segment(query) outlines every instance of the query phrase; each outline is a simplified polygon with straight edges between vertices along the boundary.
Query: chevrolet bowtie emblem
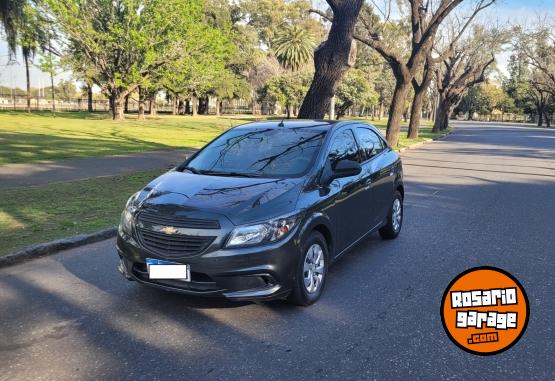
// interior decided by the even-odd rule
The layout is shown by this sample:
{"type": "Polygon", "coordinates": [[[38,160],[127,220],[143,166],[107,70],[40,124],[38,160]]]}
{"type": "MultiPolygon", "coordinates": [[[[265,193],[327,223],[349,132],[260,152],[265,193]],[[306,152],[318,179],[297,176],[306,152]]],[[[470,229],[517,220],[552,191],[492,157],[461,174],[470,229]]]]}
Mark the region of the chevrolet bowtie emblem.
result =
{"type": "Polygon", "coordinates": [[[178,229],[174,227],[170,226],[167,226],[160,229],[160,233],[161,232],[168,235],[172,235],[178,233],[178,229]]]}

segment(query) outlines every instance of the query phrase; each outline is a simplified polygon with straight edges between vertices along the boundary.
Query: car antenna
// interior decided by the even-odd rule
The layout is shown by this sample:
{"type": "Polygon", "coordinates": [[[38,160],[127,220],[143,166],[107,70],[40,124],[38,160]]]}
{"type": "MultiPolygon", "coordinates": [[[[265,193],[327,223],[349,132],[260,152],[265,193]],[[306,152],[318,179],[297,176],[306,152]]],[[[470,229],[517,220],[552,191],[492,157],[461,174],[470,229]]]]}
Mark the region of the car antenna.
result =
{"type": "Polygon", "coordinates": [[[285,126],[284,123],[285,118],[283,118],[278,125],[278,127],[283,127],[285,126]]]}

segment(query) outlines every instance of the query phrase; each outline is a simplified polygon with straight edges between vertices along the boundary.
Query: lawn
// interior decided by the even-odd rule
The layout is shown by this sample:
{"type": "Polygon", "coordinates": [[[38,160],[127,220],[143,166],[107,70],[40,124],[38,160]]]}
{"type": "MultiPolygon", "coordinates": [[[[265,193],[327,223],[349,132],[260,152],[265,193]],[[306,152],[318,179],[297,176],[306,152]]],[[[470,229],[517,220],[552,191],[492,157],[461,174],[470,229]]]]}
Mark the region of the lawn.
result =
{"type": "Polygon", "coordinates": [[[138,121],[134,115],[121,122],[112,121],[108,114],[70,113],[59,113],[54,116],[47,112],[29,114],[22,112],[0,112],[0,164],[33,162],[49,160],[96,156],[179,148],[199,148],[218,134],[232,126],[254,120],[252,117],[217,117],[163,116],[148,118],[144,121],[138,121]]]}
{"type": "Polygon", "coordinates": [[[13,250],[30,244],[44,242],[83,233],[89,233],[119,224],[120,214],[128,197],[161,173],[162,169],[123,176],[107,177],[53,184],[42,186],[20,188],[0,189],[0,256],[4,255],[13,250]]]}
{"type": "MultiPolygon", "coordinates": [[[[255,120],[253,116],[177,116],[163,115],[155,117],[149,117],[144,121],[138,121],[135,116],[130,116],[124,121],[116,122],[111,120],[109,114],[77,112],[73,113],[69,112],[59,113],[54,116],[48,112],[24,113],[26,112],[0,112],[0,164],[37,162],[41,161],[117,154],[179,148],[199,148],[223,131],[235,125],[255,120]]],[[[414,141],[407,141],[405,132],[401,132],[400,148],[438,135],[432,134],[429,122],[424,122],[421,139],[414,141]]],[[[386,119],[378,121],[365,120],[385,130],[386,119]]]]}

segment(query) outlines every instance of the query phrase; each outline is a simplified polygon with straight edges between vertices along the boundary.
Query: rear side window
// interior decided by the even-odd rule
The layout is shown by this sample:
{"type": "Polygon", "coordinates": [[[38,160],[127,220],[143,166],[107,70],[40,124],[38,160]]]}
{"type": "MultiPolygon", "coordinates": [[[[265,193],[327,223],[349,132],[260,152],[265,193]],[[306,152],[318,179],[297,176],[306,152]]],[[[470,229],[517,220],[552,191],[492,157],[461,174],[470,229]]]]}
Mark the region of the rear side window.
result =
{"type": "Polygon", "coordinates": [[[328,156],[332,169],[334,169],[339,161],[344,160],[349,160],[353,161],[360,162],[357,143],[351,130],[350,129],[346,129],[337,133],[333,138],[331,145],[330,151],[328,156]]]}
{"type": "Polygon", "coordinates": [[[357,136],[360,142],[363,156],[364,160],[368,160],[372,158],[382,152],[385,148],[381,138],[373,131],[371,129],[362,127],[358,127],[356,130],[357,136]]]}

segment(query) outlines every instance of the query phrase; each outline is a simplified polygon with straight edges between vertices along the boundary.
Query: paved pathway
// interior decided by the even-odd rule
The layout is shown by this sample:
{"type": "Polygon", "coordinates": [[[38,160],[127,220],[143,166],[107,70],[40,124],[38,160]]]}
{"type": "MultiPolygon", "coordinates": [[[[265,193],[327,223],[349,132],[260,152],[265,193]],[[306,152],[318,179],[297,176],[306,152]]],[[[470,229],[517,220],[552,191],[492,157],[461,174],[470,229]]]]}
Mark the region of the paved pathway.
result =
{"type": "Polygon", "coordinates": [[[16,266],[0,270],[0,380],[215,380],[224,379],[311,380],[316,379],[359,380],[368,379],[401,380],[483,379],[494,380],[553,380],[555,374],[554,283],[555,149],[555,131],[512,128],[489,128],[466,126],[457,128],[448,138],[406,152],[403,159],[406,179],[406,213],[403,231],[397,240],[383,241],[373,235],[331,268],[322,300],[308,308],[297,308],[278,302],[254,304],[229,302],[218,299],[199,299],[147,288],[124,280],[116,271],[117,260],[113,239],[16,266]],[[481,357],[463,352],[446,337],[439,315],[441,297],[448,283],[460,272],[480,264],[502,267],[520,279],[530,298],[531,317],[526,334],[511,350],[495,356],[481,357]]]}
{"type": "Polygon", "coordinates": [[[142,153],[136,153],[113,156],[92,157],[88,158],[63,160],[44,163],[16,164],[9,164],[0,166],[0,188],[40,185],[56,182],[69,181],[104,176],[120,175],[140,171],[171,167],[183,162],[188,155],[192,154],[195,150],[175,150],[171,151],[158,151],[142,153]]]}

